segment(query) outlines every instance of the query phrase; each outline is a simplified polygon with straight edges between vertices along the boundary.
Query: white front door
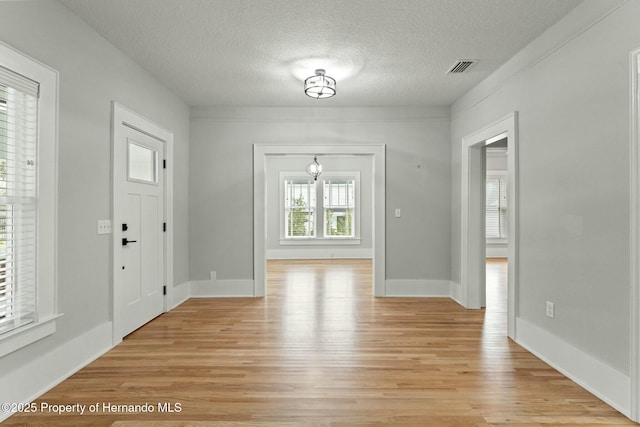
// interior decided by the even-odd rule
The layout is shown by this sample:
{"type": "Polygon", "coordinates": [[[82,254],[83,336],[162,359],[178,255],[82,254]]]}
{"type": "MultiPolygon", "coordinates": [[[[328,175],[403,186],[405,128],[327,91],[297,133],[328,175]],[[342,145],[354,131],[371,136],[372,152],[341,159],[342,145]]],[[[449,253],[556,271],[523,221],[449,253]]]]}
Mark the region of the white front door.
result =
{"type": "Polygon", "coordinates": [[[115,262],[115,284],[118,298],[114,301],[116,314],[119,318],[119,333],[123,337],[162,313],[164,308],[163,288],[164,284],[164,269],[163,262],[164,254],[163,227],[164,197],[162,161],[163,157],[163,143],[158,139],[125,125],[119,139],[114,143],[121,144],[119,152],[123,154],[114,168],[115,179],[120,181],[119,192],[115,197],[120,199],[120,212],[114,224],[115,262]]]}

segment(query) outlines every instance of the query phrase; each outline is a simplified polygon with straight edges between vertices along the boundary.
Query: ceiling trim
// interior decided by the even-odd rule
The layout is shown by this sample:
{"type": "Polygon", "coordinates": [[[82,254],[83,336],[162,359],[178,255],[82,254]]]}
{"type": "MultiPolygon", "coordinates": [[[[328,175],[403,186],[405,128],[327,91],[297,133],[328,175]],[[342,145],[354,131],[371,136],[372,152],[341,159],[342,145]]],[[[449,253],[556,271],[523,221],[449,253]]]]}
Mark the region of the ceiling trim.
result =
{"type": "Polygon", "coordinates": [[[193,107],[190,112],[190,116],[193,120],[199,118],[222,122],[312,122],[316,123],[329,122],[334,123],[338,122],[349,123],[387,122],[421,122],[430,121],[449,122],[451,116],[449,107],[322,107],[315,108],[311,107],[239,107],[235,108],[229,107],[193,107]]]}

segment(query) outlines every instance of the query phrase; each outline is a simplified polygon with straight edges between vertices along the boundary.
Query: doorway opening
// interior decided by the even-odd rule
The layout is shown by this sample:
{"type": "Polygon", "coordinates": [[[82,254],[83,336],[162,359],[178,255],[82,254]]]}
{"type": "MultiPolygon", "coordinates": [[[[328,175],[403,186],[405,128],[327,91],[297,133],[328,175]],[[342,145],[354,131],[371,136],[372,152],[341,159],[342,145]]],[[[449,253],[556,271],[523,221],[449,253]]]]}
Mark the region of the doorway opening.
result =
{"type": "MultiPolygon", "coordinates": [[[[518,241],[517,236],[517,144],[517,114],[514,113],[462,139],[462,177],[461,282],[456,297],[466,308],[479,309],[486,306],[487,231],[487,178],[486,174],[487,168],[486,147],[498,142],[494,149],[506,143],[508,147],[505,201],[506,205],[504,210],[508,213],[503,219],[507,226],[502,228],[506,236],[507,272],[507,335],[514,340],[516,335],[517,271],[518,241]]],[[[498,236],[500,235],[500,219],[498,214],[498,236]]]]}
{"type": "Polygon", "coordinates": [[[506,336],[508,287],[508,213],[508,143],[507,136],[484,147],[485,181],[485,210],[486,267],[484,301],[483,305],[486,309],[485,321],[491,324],[492,329],[506,336]]]}
{"type": "Polygon", "coordinates": [[[276,157],[305,155],[311,158],[315,156],[354,156],[368,159],[371,176],[369,182],[361,183],[361,187],[366,185],[371,187],[371,199],[370,204],[372,212],[371,222],[372,246],[368,258],[372,258],[372,294],[376,296],[384,296],[386,292],[385,253],[385,145],[266,145],[254,144],[254,150],[253,175],[254,185],[254,297],[262,297],[266,295],[267,278],[268,238],[269,219],[267,212],[269,206],[273,204],[274,197],[269,197],[269,189],[268,185],[270,170],[269,165],[272,158],[276,157]]]}

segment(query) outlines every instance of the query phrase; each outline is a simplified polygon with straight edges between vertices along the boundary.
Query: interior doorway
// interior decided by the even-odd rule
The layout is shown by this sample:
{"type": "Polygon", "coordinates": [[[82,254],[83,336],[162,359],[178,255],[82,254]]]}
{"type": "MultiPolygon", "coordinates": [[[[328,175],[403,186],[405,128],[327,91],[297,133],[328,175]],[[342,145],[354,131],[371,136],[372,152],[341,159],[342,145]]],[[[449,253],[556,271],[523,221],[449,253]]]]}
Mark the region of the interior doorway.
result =
{"type": "Polygon", "coordinates": [[[254,297],[262,297],[266,295],[267,231],[267,185],[268,159],[273,156],[296,155],[318,156],[337,155],[363,156],[369,159],[371,163],[372,178],[370,183],[372,190],[372,207],[373,211],[372,224],[373,241],[372,256],[373,263],[372,272],[372,293],[376,296],[385,296],[386,292],[385,255],[386,250],[385,243],[385,155],[386,149],[384,144],[374,145],[267,145],[255,144],[253,149],[254,215],[254,297]]]}
{"type": "Polygon", "coordinates": [[[508,211],[508,141],[506,136],[484,147],[485,181],[485,223],[486,257],[485,289],[483,305],[486,309],[486,319],[491,321],[495,329],[506,335],[508,288],[507,264],[508,260],[508,211]]]}
{"type": "Polygon", "coordinates": [[[473,133],[462,139],[462,182],[461,273],[461,282],[456,297],[466,308],[479,309],[486,305],[486,255],[487,251],[486,236],[486,147],[505,139],[509,149],[507,179],[509,183],[506,189],[508,217],[506,217],[507,241],[507,335],[515,340],[516,331],[517,275],[518,242],[517,229],[517,131],[517,114],[514,112],[506,117],[473,133]]]}

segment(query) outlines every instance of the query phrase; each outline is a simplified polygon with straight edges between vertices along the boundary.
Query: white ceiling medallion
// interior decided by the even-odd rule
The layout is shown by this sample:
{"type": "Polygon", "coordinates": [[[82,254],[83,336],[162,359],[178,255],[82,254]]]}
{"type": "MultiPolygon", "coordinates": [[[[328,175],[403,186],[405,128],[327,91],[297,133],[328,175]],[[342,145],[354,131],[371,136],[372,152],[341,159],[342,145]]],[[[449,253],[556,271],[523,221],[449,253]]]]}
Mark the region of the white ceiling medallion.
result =
{"type": "Polygon", "coordinates": [[[336,83],[335,79],[325,75],[325,69],[315,69],[315,75],[307,78],[304,83],[304,90],[306,95],[315,99],[328,98],[334,96],[336,93],[336,83]]]}

